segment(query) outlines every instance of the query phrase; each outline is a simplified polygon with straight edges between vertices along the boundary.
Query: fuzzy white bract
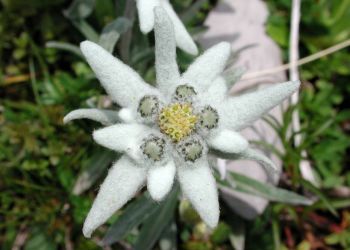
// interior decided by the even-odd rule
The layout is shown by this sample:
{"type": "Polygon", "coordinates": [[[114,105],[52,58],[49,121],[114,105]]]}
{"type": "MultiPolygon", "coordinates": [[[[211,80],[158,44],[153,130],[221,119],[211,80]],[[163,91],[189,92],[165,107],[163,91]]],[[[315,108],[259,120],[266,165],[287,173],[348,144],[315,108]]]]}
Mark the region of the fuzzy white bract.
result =
{"type": "Polygon", "coordinates": [[[149,85],[133,70],[95,43],[87,41],[81,43],[81,49],[89,64],[111,99],[122,107],[119,111],[88,109],[74,110],[65,117],[65,122],[80,118],[88,118],[109,126],[98,130],[93,133],[94,140],[101,145],[124,154],[111,168],[84,223],[83,232],[86,237],[90,237],[93,231],[107,220],[115,211],[119,209],[129,200],[146,184],[151,197],[159,202],[170,192],[176,176],[184,195],[192,204],[207,225],[214,228],[218,223],[219,215],[218,190],[208,160],[209,153],[222,157],[226,154],[232,154],[239,158],[256,160],[265,167],[274,169],[273,163],[263,155],[249,147],[248,142],[237,131],[245,128],[298,89],[300,82],[287,82],[251,93],[235,97],[228,96],[225,80],[221,76],[231,52],[230,44],[223,42],[214,46],[197,58],[187,71],[181,74],[176,61],[176,42],[173,23],[164,9],[160,7],[154,8],[155,24],[156,87],[149,85]]]}
{"type": "Polygon", "coordinates": [[[173,8],[169,1],[170,0],[136,0],[137,7],[140,26],[141,31],[146,34],[147,33],[154,29],[155,22],[154,7],[162,7],[169,17],[173,25],[175,36],[176,43],[179,48],[188,53],[194,55],[198,55],[198,49],[196,45],[190,35],[187,31],[184,25],[179,18],[173,8]]]}

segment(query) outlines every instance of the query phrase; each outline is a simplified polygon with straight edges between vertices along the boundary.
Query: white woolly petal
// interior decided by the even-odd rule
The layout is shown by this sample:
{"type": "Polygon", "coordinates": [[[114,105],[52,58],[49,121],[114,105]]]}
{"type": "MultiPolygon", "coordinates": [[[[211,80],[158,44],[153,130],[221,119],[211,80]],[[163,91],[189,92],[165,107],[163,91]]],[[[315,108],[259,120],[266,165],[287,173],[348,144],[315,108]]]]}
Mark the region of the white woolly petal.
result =
{"type": "Polygon", "coordinates": [[[107,148],[120,152],[125,152],[135,160],[139,160],[141,155],[139,154],[141,141],[151,132],[150,128],[146,126],[138,124],[118,124],[111,126],[94,131],[93,136],[94,140],[99,144],[107,148]]]}
{"type": "Polygon", "coordinates": [[[218,77],[211,83],[207,90],[198,94],[197,99],[200,104],[200,105],[204,105],[217,106],[217,105],[221,106],[223,101],[226,96],[228,90],[227,87],[226,83],[223,77],[218,77]]]}
{"type": "Polygon", "coordinates": [[[220,175],[220,179],[223,180],[226,178],[227,167],[226,166],[226,160],[222,159],[218,158],[220,159],[217,159],[217,168],[220,175]]]}
{"type": "Polygon", "coordinates": [[[210,148],[212,148],[228,153],[239,153],[247,149],[248,147],[248,141],[238,133],[230,130],[224,129],[211,134],[210,135],[208,139],[208,144],[210,148]]]}
{"type": "Polygon", "coordinates": [[[182,80],[184,83],[188,83],[195,87],[196,90],[201,91],[205,90],[213,81],[215,79],[221,74],[225,67],[227,61],[230,55],[231,47],[229,43],[225,42],[221,42],[207,50],[192,63],[184,74],[182,80]]]}
{"type": "Polygon", "coordinates": [[[67,123],[73,120],[80,119],[88,119],[93,120],[99,122],[104,125],[111,125],[116,123],[120,120],[117,111],[110,110],[94,109],[80,109],[72,111],[65,116],[63,120],[64,123],[67,123]]]}
{"type": "Polygon", "coordinates": [[[212,151],[213,155],[216,157],[224,159],[235,160],[240,160],[238,159],[246,160],[250,160],[255,161],[262,165],[266,171],[266,172],[270,174],[270,178],[271,176],[273,180],[275,176],[275,175],[280,173],[280,169],[267,157],[263,154],[258,151],[251,148],[247,148],[247,149],[239,153],[227,153],[220,151],[212,151]]]}
{"type": "Polygon", "coordinates": [[[156,68],[157,84],[159,89],[164,93],[168,93],[170,87],[179,82],[180,76],[178,66],[176,60],[176,46],[174,34],[174,29],[170,19],[162,7],[155,7],[155,48],[156,68]]]}
{"type": "Polygon", "coordinates": [[[136,166],[128,157],[124,156],[117,162],[113,165],[100,188],[99,192],[90,210],[84,223],[83,230],[84,236],[89,238],[94,230],[110,218],[114,212],[122,207],[126,202],[132,198],[135,194],[144,184],[146,177],[146,168],[136,166]]]}
{"type": "Polygon", "coordinates": [[[140,28],[143,33],[148,33],[153,29],[154,25],[154,14],[153,9],[160,4],[160,0],[136,0],[136,5],[137,7],[139,20],[140,24],[140,28]]]}
{"type": "Polygon", "coordinates": [[[163,1],[162,0],[161,5],[165,10],[169,16],[174,26],[176,43],[179,48],[188,53],[193,55],[197,55],[198,53],[198,49],[191,36],[188,32],[186,28],[177,15],[173,9],[173,8],[169,2],[170,1],[163,1]]]}
{"type": "Polygon", "coordinates": [[[258,151],[251,148],[247,148],[246,150],[242,152],[237,155],[237,159],[239,159],[250,160],[255,161],[262,165],[269,174],[270,174],[272,178],[274,174],[278,174],[280,171],[278,167],[267,157],[263,154],[258,151]]]}
{"type": "Polygon", "coordinates": [[[153,95],[158,95],[158,91],[151,86],[145,83],[135,71],[95,43],[88,41],[83,41],[80,46],[81,50],[89,64],[93,70],[108,94],[112,99],[114,101],[124,107],[129,107],[136,104],[145,94],[153,95]]]}
{"type": "Polygon", "coordinates": [[[176,170],[175,164],[171,159],[166,165],[162,166],[153,166],[149,169],[148,173],[147,182],[147,188],[152,198],[157,201],[160,201],[168,194],[172,187],[176,170]]]}
{"type": "Polygon", "coordinates": [[[135,122],[136,118],[133,111],[131,110],[133,109],[127,108],[122,108],[118,113],[118,115],[121,120],[126,123],[130,123],[135,122]]]}
{"type": "Polygon", "coordinates": [[[289,82],[275,84],[271,87],[266,88],[250,93],[241,96],[229,98],[223,103],[221,111],[224,114],[222,118],[223,125],[228,128],[235,130],[240,130],[248,126],[267,112],[274,107],[279,104],[285,99],[293,93],[299,89],[300,83],[299,81],[289,82]]]}
{"type": "Polygon", "coordinates": [[[213,176],[210,168],[206,160],[200,160],[194,163],[194,166],[190,166],[184,165],[178,166],[178,177],[181,187],[182,191],[192,204],[195,209],[196,209],[200,216],[207,225],[213,228],[217,226],[219,218],[219,209],[218,194],[215,180],[213,176]]]}

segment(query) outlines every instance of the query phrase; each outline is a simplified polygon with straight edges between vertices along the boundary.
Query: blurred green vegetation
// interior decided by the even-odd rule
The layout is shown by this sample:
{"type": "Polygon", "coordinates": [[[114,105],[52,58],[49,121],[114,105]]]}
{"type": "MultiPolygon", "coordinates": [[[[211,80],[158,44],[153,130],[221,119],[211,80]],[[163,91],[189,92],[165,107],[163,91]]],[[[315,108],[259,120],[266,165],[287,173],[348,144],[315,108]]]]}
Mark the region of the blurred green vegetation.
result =
{"type": "MultiPolygon", "coordinates": [[[[350,178],[349,166],[350,160],[350,125],[350,108],[348,100],[350,95],[350,60],[349,47],[300,67],[300,77],[303,83],[298,109],[300,113],[302,142],[300,147],[292,149],[293,141],[293,136],[289,137],[284,133],[280,133],[286,152],[284,159],[287,178],[292,179],[294,188],[302,188],[317,195],[321,200],[303,211],[299,209],[284,208],[277,205],[270,208],[277,214],[275,235],[274,242],[283,249],[350,249],[350,242],[344,238],[349,238],[350,234],[349,214],[350,200],[349,194],[350,178]],[[306,150],[315,174],[319,182],[318,188],[300,178],[300,174],[295,167],[302,150],[306,150]]],[[[350,38],[350,32],[348,25],[350,18],[350,1],[346,0],[325,1],[303,0],[301,7],[300,36],[300,58],[307,56],[342,42],[350,38]]],[[[288,50],[290,21],[291,1],[283,0],[267,1],[271,13],[267,26],[268,34],[283,48],[285,61],[288,61],[288,50]]],[[[289,124],[288,111],[285,116],[284,124],[289,124]]],[[[279,127],[274,124],[280,132],[285,131],[279,127]]],[[[281,185],[289,185],[283,182],[283,177],[281,185]]]]}
{"type": "MultiPolygon", "coordinates": [[[[116,44],[108,44],[115,54],[134,68],[149,82],[154,82],[154,43],[152,34],[145,36],[140,33],[137,23],[130,28],[120,17],[124,17],[132,23],[135,14],[124,0],[75,1],[71,6],[71,1],[59,0],[50,1],[0,0],[0,176],[0,249],[11,249],[14,242],[26,249],[101,249],[100,242],[114,244],[112,249],[124,249],[134,244],[141,246],[156,244],[152,240],[160,239],[156,249],[166,249],[166,242],[177,242],[180,249],[232,249],[239,241],[239,236],[245,238],[247,249],[350,249],[350,225],[350,198],[343,190],[348,191],[350,186],[349,157],[349,145],[350,113],[348,100],[350,91],[350,56],[348,48],[301,67],[301,78],[304,84],[298,106],[286,111],[282,125],[267,117],[266,121],[274,127],[282,140],[286,152],[278,155],[284,160],[285,171],[279,186],[297,192],[302,192],[319,200],[308,208],[277,202],[270,206],[262,216],[253,221],[245,221],[237,216],[222,202],[222,213],[220,225],[212,232],[202,223],[190,205],[183,201],[176,207],[176,190],[165,203],[156,204],[148,200],[147,195],[141,195],[125,208],[125,212],[116,214],[96,234],[92,240],[83,238],[81,231],[82,224],[109,165],[117,156],[98,147],[91,140],[91,131],[100,125],[92,122],[78,121],[68,126],[63,126],[62,119],[67,112],[80,107],[108,107],[112,105],[77,49],[79,42],[86,39],[102,41],[100,34],[108,34],[107,24],[119,31],[116,44]],[[297,166],[302,159],[299,153],[305,149],[320,182],[319,188],[301,179],[297,166]],[[295,147],[293,143],[294,136],[287,133],[291,120],[291,113],[296,107],[300,111],[303,141],[300,147],[295,147]],[[135,211],[139,211],[138,220],[131,220],[135,215],[135,211]],[[154,223],[161,214],[164,221],[154,223]],[[146,235],[148,231],[153,232],[153,238],[146,235]],[[134,230],[142,223],[142,230],[134,230]]],[[[301,57],[311,54],[350,38],[348,23],[350,19],[350,1],[302,0],[301,41],[301,57]]],[[[267,0],[271,14],[267,27],[268,32],[284,51],[285,60],[288,60],[288,43],[291,0],[267,0]]],[[[215,1],[176,0],[171,1],[193,35],[204,31],[203,20],[215,1]]],[[[192,61],[191,57],[179,51],[180,66],[183,70],[192,61]]]]}

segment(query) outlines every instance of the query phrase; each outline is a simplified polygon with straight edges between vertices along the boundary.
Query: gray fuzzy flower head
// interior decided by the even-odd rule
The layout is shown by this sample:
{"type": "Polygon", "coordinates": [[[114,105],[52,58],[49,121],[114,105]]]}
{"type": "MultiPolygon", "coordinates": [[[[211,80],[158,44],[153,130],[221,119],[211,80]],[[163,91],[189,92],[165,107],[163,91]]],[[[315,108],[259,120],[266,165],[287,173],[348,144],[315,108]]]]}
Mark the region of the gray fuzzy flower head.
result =
{"type": "Polygon", "coordinates": [[[215,227],[219,219],[219,210],[218,193],[215,180],[208,162],[208,153],[218,153],[221,157],[226,154],[235,154],[239,158],[253,158],[266,167],[274,168],[273,163],[258,152],[250,148],[247,140],[240,135],[239,131],[245,128],[297,90],[299,86],[298,82],[281,83],[268,88],[240,96],[227,96],[228,89],[222,74],[231,51],[230,45],[224,42],[217,44],[199,56],[182,75],[176,61],[176,42],[173,23],[164,9],[156,6],[154,12],[156,87],[146,83],[135,71],[95,43],[87,41],[81,43],[82,52],[104,88],[113,101],[122,107],[120,111],[92,109],[82,109],[73,111],[64,118],[65,123],[80,118],[86,118],[101,122],[105,127],[94,132],[93,137],[97,143],[107,148],[123,153],[122,157],[113,165],[101,187],[84,224],[83,232],[86,237],[90,237],[93,231],[103,223],[129,200],[145,185],[154,200],[160,201],[168,194],[172,187],[176,176],[184,195],[191,203],[205,223],[211,227],[215,227]]]}

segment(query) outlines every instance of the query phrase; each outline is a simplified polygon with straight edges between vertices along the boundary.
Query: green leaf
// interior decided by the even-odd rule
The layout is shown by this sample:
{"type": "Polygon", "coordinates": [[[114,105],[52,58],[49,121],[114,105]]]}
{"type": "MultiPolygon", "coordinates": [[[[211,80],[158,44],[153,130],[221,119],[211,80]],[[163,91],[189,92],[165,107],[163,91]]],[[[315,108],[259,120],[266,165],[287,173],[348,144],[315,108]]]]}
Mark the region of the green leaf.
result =
{"type": "Polygon", "coordinates": [[[242,234],[231,234],[229,237],[230,242],[232,247],[236,250],[244,250],[245,248],[244,249],[245,241],[245,237],[244,233],[242,234]]]}
{"type": "Polygon", "coordinates": [[[63,0],[29,0],[31,1],[25,0],[1,0],[1,3],[5,6],[3,7],[8,8],[12,10],[24,10],[29,8],[33,8],[40,9],[49,7],[61,4],[65,1],[63,0]]]}
{"type": "Polygon", "coordinates": [[[173,221],[169,227],[165,229],[164,233],[162,234],[160,239],[159,242],[159,246],[161,250],[176,250],[177,248],[177,227],[175,221],[173,221]]]}
{"type": "MultiPolygon", "coordinates": [[[[224,159],[237,160],[241,159],[244,160],[249,160],[254,161],[260,164],[273,179],[274,175],[279,173],[279,170],[271,160],[263,154],[251,148],[249,148],[246,150],[238,154],[232,153],[228,153],[217,150],[212,149],[210,152],[213,156],[224,159]]],[[[268,146],[271,144],[267,144],[268,146]]],[[[273,151],[272,148],[271,151],[273,151]]]]}
{"type": "MultiPolygon", "coordinates": [[[[329,201],[331,204],[333,208],[338,209],[343,209],[349,207],[350,207],[350,199],[344,199],[346,200],[342,199],[338,199],[330,201],[329,201]]],[[[325,208],[325,207],[324,203],[317,203],[319,204],[315,204],[314,208],[321,208],[321,209],[325,208]]]]}
{"type": "Polygon", "coordinates": [[[206,4],[208,4],[209,1],[207,0],[198,0],[193,4],[185,11],[180,16],[180,18],[184,24],[185,23],[188,22],[199,13],[200,13],[200,9],[206,4]]]}
{"type": "Polygon", "coordinates": [[[61,167],[57,167],[57,177],[63,187],[69,192],[71,189],[73,185],[75,178],[75,177],[71,168],[67,167],[59,166],[61,167]]]}
{"type": "Polygon", "coordinates": [[[57,248],[55,246],[51,239],[49,239],[45,232],[46,231],[42,231],[37,228],[36,229],[32,229],[33,231],[31,232],[33,232],[29,240],[27,241],[25,245],[24,250],[53,250],[57,248]]]}
{"type": "Polygon", "coordinates": [[[222,244],[229,239],[231,232],[230,226],[223,222],[220,222],[216,228],[215,228],[210,237],[211,241],[216,245],[218,245],[222,244]]]}
{"type": "Polygon", "coordinates": [[[69,198],[71,206],[72,204],[73,210],[73,216],[75,223],[82,224],[85,220],[88,213],[91,207],[92,203],[91,199],[87,198],[89,197],[80,196],[70,195],[69,198]]]}
{"type": "Polygon", "coordinates": [[[117,1],[113,0],[97,0],[95,4],[94,13],[93,18],[97,20],[99,25],[103,26],[108,22],[121,15],[118,15],[117,12],[120,9],[124,9],[121,5],[121,3],[117,1]]]}
{"type": "Polygon", "coordinates": [[[148,218],[151,213],[157,208],[157,204],[150,198],[148,194],[144,193],[143,195],[126,207],[123,213],[118,219],[108,230],[105,236],[102,241],[103,245],[110,245],[122,239],[132,229],[140,225],[144,220],[148,218]]]}
{"type": "Polygon", "coordinates": [[[129,19],[122,17],[120,17],[105,26],[99,39],[99,45],[100,45],[104,48],[111,53],[113,52],[115,45],[120,37],[121,34],[125,32],[130,28],[132,23],[129,19]]]}
{"type": "Polygon", "coordinates": [[[178,186],[176,185],[166,199],[162,202],[159,205],[154,212],[147,219],[142,227],[138,238],[135,244],[134,250],[150,250],[155,244],[165,229],[170,223],[173,218],[177,202],[178,186]]]}
{"type": "Polygon", "coordinates": [[[240,80],[242,76],[246,71],[244,68],[236,68],[232,67],[227,70],[223,72],[223,76],[226,81],[227,86],[228,88],[232,88],[233,85],[240,80]]]}
{"type": "Polygon", "coordinates": [[[73,24],[85,37],[87,39],[94,42],[97,42],[99,37],[97,33],[92,26],[89,25],[84,19],[89,16],[92,12],[95,4],[95,0],[75,0],[70,6],[67,10],[63,11],[64,16],[71,20],[73,24]]]}
{"type": "Polygon", "coordinates": [[[105,172],[108,167],[112,161],[114,161],[117,157],[116,153],[106,150],[97,150],[92,156],[82,171],[79,175],[74,185],[73,191],[72,191],[74,195],[79,195],[91,187],[105,172]]]}
{"type": "Polygon", "coordinates": [[[95,42],[97,43],[99,39],[99,35],[98,34],[93,27],[84,20],[82,19],[78,19],[76,20],[72,20],[73,25],[85,36],[85,38],[93,42],[95,42]]]}
{"type": "Polygon", "coordinates": [[[240,217],[238,215],[234,214],[233,216],[230,216],[229,220],[228,218],[228,223],[230,224],[232,232],[229,237],[230,242],[232,247],[236,250],[244,250],[245,248],[245,237],[246,239],[245,230],[245,224],[244,220],[240,217]]]}
{"type": "Polygon", "coordinates": [[[278,15],[272,15],[269,17],[269,21],[266,28],[267,32],[277,43],[283,47],[287,47],[288,46],[289,28],[285,19],[285,18],[278,15]]]}
{"type": "Polygon", "coordinates": [[[297,250],[310,250],[312,249],[311,245],[312,244],[307,241],[306,240],[302,241],[299,245],[298,243],[297,250]]]}
{"type": "Polygon", "coordinates": [[[340,240],[340,234],[338,233],[334,233],[325,237],[325,242],[329,245],[334,245],[339,244],[340,240]]]}
{"type": "Polygon", "coordinates": [[[46,47],[51,48],[53,48],[67,51],[72,53],[80,57],[84,57],[83,56],[81,52],[79,47],[75,45],[69,43],[53,41],[50,41],[46,43],[46,47]]]}
{"type": "Polygon", "coordinates": [[[270,114],[266,114],[266,115],[262,117],[262,120],[268,124],[276,133],[277,135],[281,137],[280,131],[281,127],[281,125],[277,119],[272,115],[270,114]]]}
{"type": "Polygon", "coordinates": [[[272,220],[272,226],[273,238],[274,242],[275,250],[280,250],[282,248],[281,245],[281,240],[280,233],[281,231],[278,219],[274,218],[272,220]]]}
{"type": "Polygon", "coordinates": [[[328,199],[322,192],[322,191],[318,189],[318,188],[314,186],[308,181],[301,179],[301,183],[305,188],[314,193],[315,193],[324,204],[327,208],[333,215],[338,216],[338,214],[336,210],[328,199]]]}
{"type": "Polygon", "coordinates": [[[278,188],[270,184],[266,184],[256,180],[243,175],[237,173],[231,172],[230,175],[232,177],[232,181],[226,181],[226,183],[236,190],[254,195],[265,198],[272,201],[287,203],[292,204],[311,205],[313,202],[309,199],[305,197],[290,191],[278,188]],[[234,185],[231,183],[234,182],[234,185]]]}
{"type": "Polygon", "coordinates": [[[84,19],[89,16],[92,12],[94,8],[95,4],[95,0],[74,0],[68,8],[69,9],[64,10],[63,12],[65,16],[71,20],[80,19],[84,19]]]}
{"type": "Polygon", "coordinates": [[[301,145],[299,146],[303,149],[307,149],[313,141],[317,139],[317,137],[323,134],[325,130],[329,129],[330,126],[334,124],[335,120],[334,118],[331,118],[326,120],[321,124],[319,124],[317,128],[312,134],[308,135],[301,145]]]}

